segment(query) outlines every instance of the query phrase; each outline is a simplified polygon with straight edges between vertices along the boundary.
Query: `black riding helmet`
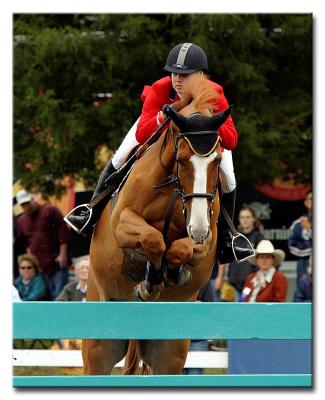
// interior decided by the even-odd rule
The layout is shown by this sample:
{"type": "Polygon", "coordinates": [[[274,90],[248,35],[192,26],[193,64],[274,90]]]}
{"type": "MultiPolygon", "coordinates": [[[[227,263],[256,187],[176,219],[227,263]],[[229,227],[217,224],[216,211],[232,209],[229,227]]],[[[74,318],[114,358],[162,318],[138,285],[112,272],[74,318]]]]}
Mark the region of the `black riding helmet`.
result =
{"type": "Polygon", "coordinates": [[[170,52],[167,59],[166,64],[164,68],[167,71],[172,73],[187,74],[202,70],[204,72],[206,72],[208,68],[208,64],[207,57],[204,51],[198,46],[194,44],[190,43],[182,43],[175,46],[170,52]]]}

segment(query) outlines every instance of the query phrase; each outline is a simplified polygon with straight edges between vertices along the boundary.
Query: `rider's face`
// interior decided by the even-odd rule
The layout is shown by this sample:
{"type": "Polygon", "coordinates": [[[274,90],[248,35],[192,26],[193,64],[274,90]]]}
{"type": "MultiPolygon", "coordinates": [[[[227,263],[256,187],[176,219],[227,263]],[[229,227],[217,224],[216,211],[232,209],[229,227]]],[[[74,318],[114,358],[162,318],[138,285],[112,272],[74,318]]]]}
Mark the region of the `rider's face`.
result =
{"type": "Polygon", "coordinates": [[[193,79],[197,72],[190,74],[180,74],[172,73],[171,77],[172,81],[172,85],[174,89],[177,93],[180,98],[182,98],[182,96],[192,95],[192,91],[193,85],[192,86],[193,79]]]}

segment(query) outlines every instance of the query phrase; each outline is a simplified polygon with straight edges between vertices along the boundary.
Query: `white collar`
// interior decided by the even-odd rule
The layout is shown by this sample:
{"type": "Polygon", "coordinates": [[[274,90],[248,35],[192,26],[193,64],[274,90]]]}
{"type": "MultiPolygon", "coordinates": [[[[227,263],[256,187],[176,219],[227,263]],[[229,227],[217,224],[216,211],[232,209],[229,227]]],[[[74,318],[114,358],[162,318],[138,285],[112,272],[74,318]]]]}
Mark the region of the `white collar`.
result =
{"type": "Polygon", "coordinates": [[[272,266],[268,271],[264,272],[263,272],[265,279],[266,282],[270,283],[272,281],[274,274],[276,271],[275,267],[272,266]]]}
{"type": "Polygon", "coordinates": [[[82,288],[80,284],[80,282],[78,282],[76,288],[77,289],[81,291],[82,293],[86,293],[87,291],[87,284],[85,288],[82,288]]]}
{"type": "Polygon", "coordinates": [[[255,288],[257,287],[261,288],[266,286],[266,283],[270,283],[271,282],[276,271],[275,267],[272,266],[269,270],[264,272],[264,271],[259,270],[254,277],[251,282],[252,282],[255,288]]]}

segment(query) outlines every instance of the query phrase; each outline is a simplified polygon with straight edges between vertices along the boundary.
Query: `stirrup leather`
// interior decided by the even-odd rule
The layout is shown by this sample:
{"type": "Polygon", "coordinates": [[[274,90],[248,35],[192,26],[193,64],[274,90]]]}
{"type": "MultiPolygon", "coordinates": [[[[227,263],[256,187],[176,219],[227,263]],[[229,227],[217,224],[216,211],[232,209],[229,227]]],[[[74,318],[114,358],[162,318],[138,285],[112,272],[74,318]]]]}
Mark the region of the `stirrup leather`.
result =
{"type": "Polygon", "coordinates": [[[82,233],[82,232],[89,223],[91,219],[93,211],[93,209],[88,206],[90,205],[85,203],[74,208],[63,218],[66,223],[71,227],[78,233],[82,233]],[[69,216],[74,213],[77,209],[81,208],[83,207],[86,208],[88,212],[89,210],[89,215],[88,219],[81,229],[79,229],[72,224],[68,219],[69,216]]]}
{"type": "Polygon", "coordinates": [[[240,263],[247,260],[253,256],[255,255],[255,251],[250,241],[242,234],[238,232],[237,231],[236,235],[232,235],[232,244],[231,242],[232,247],[232,251],[237,262],[238,263],[240,263]],[[240,253],[238,254],[237,255],[236,250],[241,250],[243,253],[248,252],[251,250],[251,254],[248,255],[243,258],[240,257],[240,253]],[[242,245],[248,245],[248,247],[244,247],[240,246],[240,241],[242,240],[239,240],[239,245],[235,245],[235,240],[240,238],[243,240],[242,245]]]}

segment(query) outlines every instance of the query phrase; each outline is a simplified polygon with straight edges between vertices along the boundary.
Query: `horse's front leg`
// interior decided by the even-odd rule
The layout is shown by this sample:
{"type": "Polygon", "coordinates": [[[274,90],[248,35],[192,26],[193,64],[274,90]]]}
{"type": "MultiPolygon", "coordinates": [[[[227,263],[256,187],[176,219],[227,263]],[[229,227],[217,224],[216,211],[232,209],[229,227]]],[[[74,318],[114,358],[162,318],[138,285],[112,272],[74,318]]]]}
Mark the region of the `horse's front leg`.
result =
{"type": "Polygon", "coordinates": [[[189,237],[176,240],[171,245],[166,254],[167,263],[168,265],[165,274],[165,278],[168,284],[184,286],[190,283],[192,278],[191,272],[187,269],[186,264],[192,267],[198,266],[205,258],[211,245],[212,236],[211,231],[208,238],[204,244],[195,244],[193,240],[189,237]]]}
{"type": "Polygon", "coordinates": [[[120,214],[119,221],[115,230],[117,243],[122,248],[137,248],[142,247],[149,260],[147,267],[146,279],[138,284],[136,288],[136,294],[139,299],[146,301],[154,301],[159,297],[160,293],[164,286],[162,271],[162,257],[166,250],[166,246],[161,232],[151,226],[138,214],[126,207],[120,214]]]}
{"type": "Polygon", "coordinates": [[[192,258],[195,244],[191,238],[187,237],[185,238],[179,239],[173,242],[169,248],[166,254],[167,266],[165,273],[165,279],[168,284],[184,286],[190,283],[192,278],[191,272],[186,268],[185,264],[189,262],[192,258]]]}

